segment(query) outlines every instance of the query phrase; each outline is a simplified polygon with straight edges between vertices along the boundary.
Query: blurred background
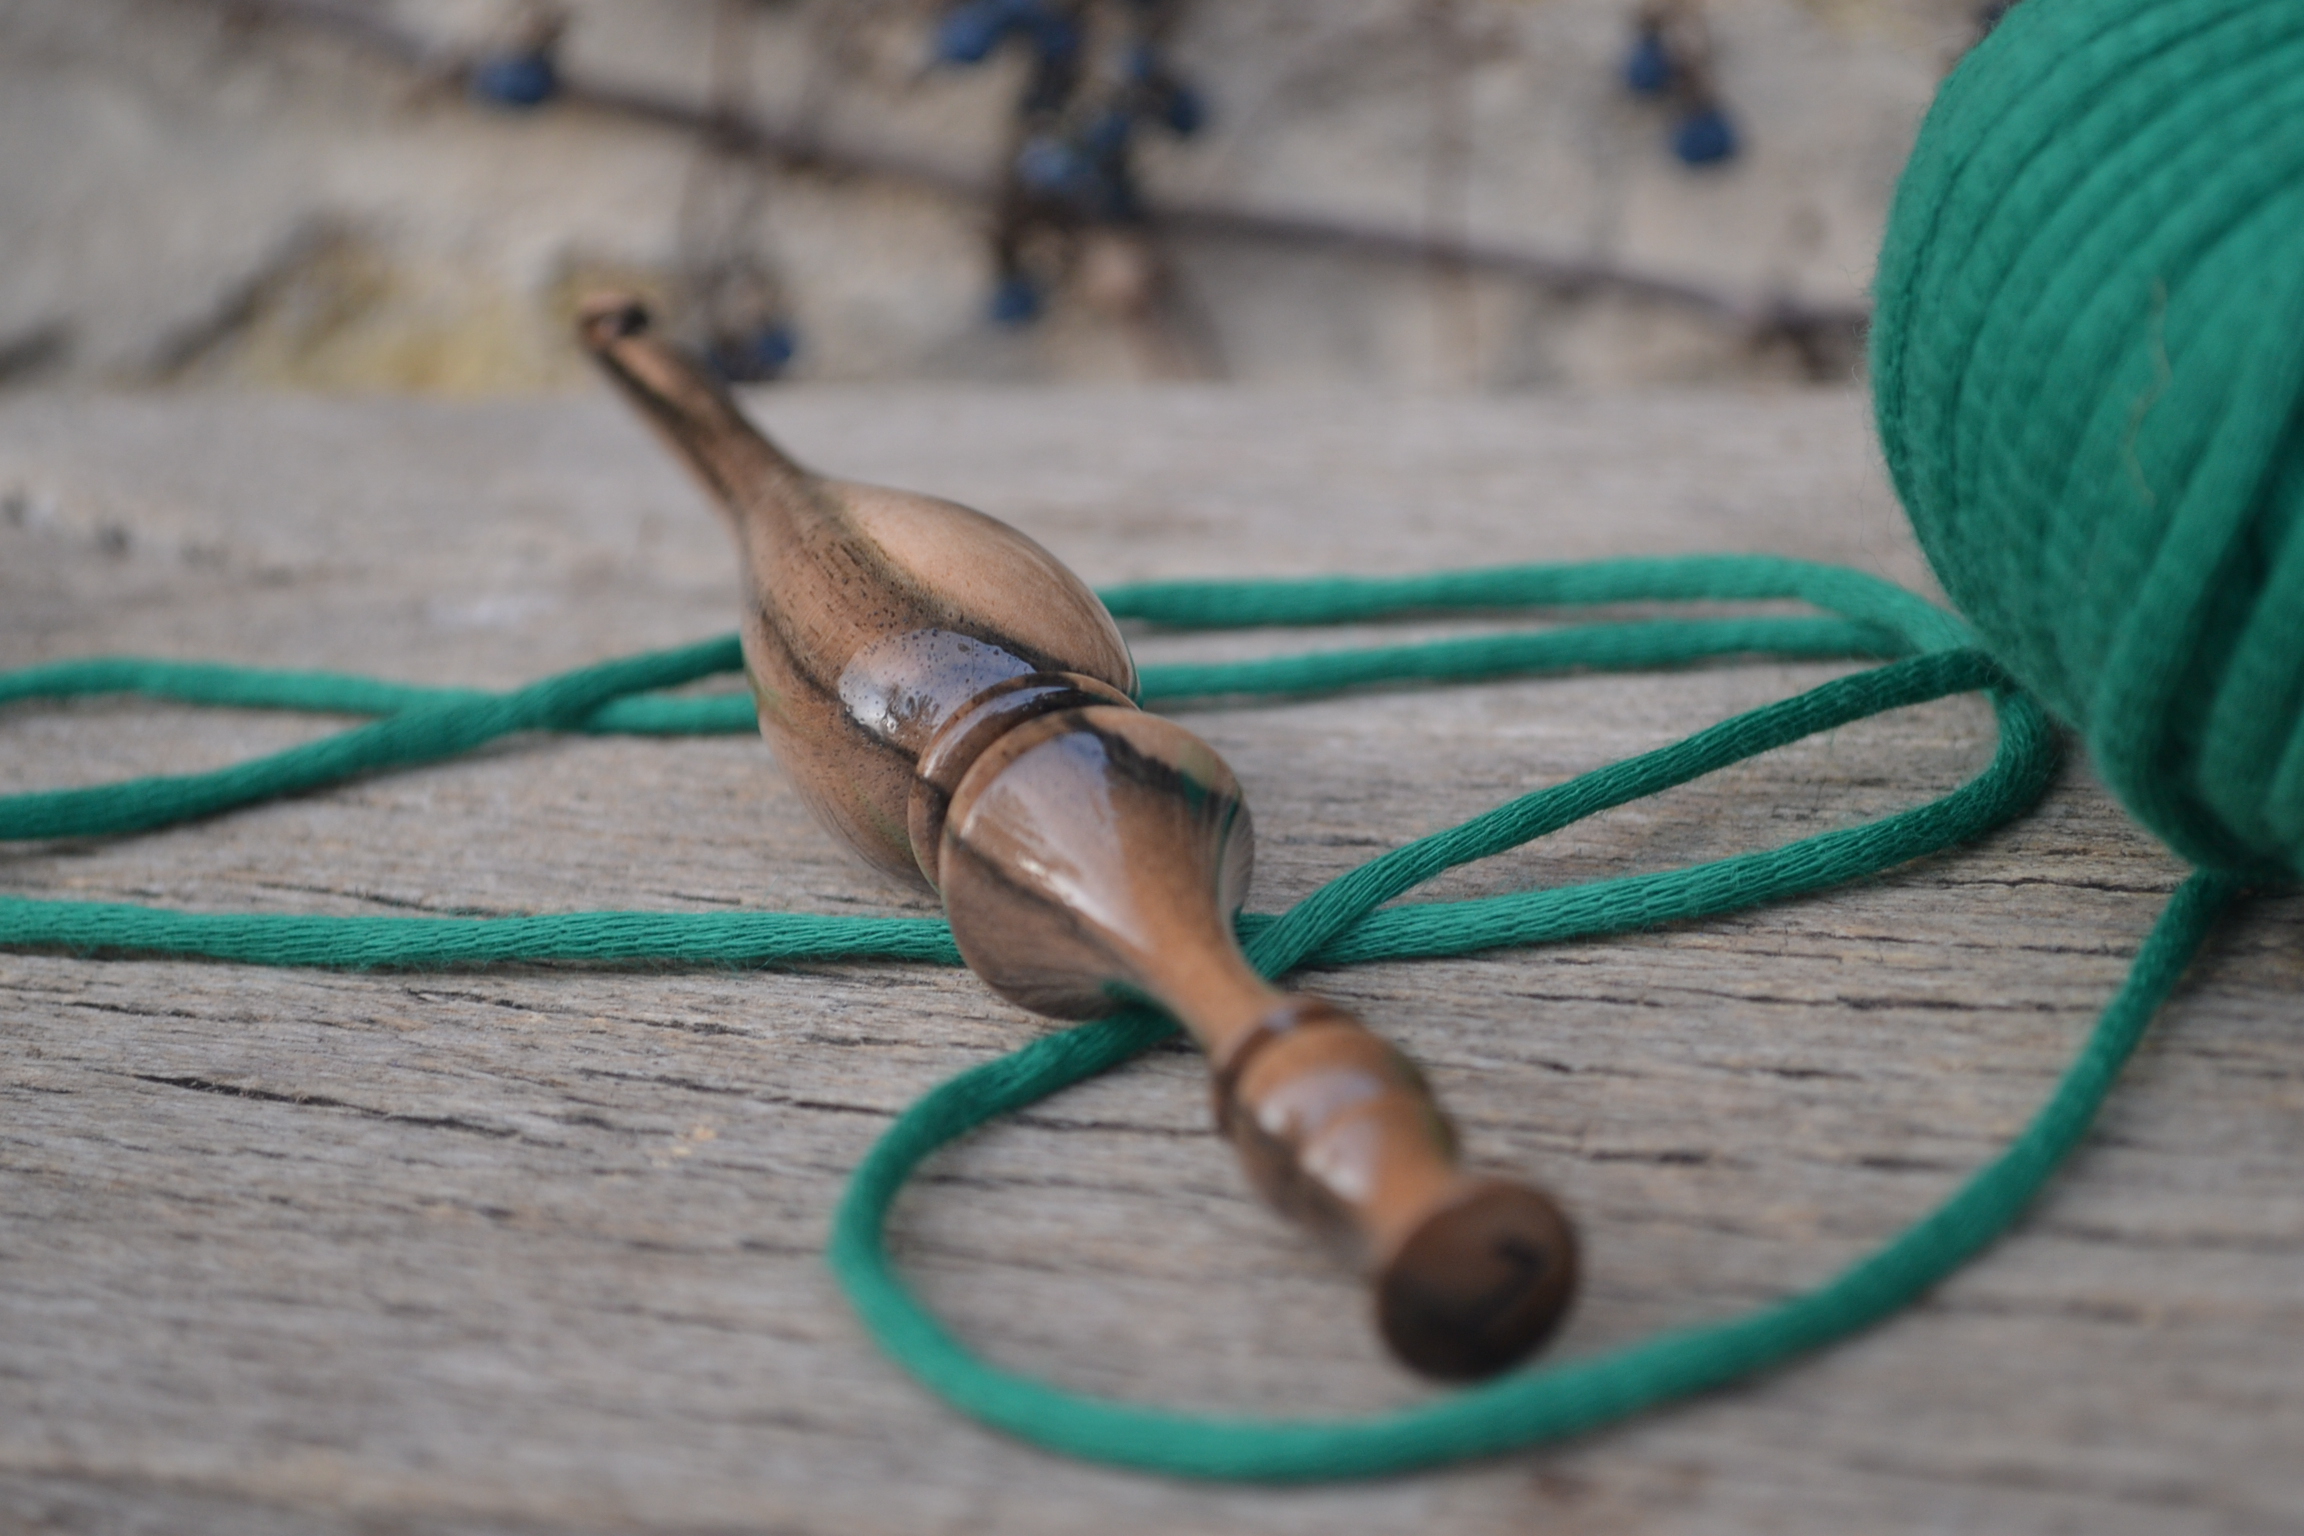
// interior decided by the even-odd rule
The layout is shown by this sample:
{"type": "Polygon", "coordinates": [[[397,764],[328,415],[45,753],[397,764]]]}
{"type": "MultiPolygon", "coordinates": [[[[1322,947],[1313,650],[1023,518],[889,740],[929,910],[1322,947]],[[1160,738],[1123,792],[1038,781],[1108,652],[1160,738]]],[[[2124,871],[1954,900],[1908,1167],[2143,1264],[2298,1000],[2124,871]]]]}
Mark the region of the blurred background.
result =
{"type": "Polygon", "coordinates": [[[1847,381],[1858,372],[1868,282],[1893,181],[1936,83],[1993,19],[1972,0],[540,0],[0,0],[0,387],[261,388],[477,395],[560,390],[586,380],[566,335],[576,297],[607,284],[637,287],[730,380],[1231,381],[1473,392],[1660,382],[1847,381]]]}

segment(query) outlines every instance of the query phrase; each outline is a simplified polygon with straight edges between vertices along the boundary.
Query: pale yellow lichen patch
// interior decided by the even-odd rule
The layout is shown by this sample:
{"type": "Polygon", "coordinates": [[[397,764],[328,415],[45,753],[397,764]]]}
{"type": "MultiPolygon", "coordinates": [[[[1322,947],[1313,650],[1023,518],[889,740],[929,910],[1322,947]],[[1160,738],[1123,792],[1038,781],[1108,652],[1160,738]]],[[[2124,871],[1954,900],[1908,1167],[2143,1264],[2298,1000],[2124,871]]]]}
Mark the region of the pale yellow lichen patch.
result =
{"type": "Polygon", "coordinates": [[[259,283],[249,297],[244,315],[217,336],[189,372],[211,381],[275,388],[351,393],[382,392],[466,397],[579,388],[589,380],[589,367],[571,341],[574,307],[583,294],[607,284],[652,291],[668,286],[657,274],[571,259],[540,291],[525,291],[480,264],[408,255],[357,233],[339,233],[314,244],[259,283]]]}

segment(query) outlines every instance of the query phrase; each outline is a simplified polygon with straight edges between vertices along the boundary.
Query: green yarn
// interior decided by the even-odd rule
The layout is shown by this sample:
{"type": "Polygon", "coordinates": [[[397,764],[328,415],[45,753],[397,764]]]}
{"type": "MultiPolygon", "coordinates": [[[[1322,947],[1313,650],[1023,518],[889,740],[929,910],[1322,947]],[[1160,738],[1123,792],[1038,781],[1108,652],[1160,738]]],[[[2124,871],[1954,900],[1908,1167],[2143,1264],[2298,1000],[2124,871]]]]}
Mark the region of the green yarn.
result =
{"type": "Polygon", "coordinates": [[[365,726],[214,772],[145,779],[124,784],[21,794],[0,799],[0,840],[108,835],[147,830],[331,783],[365,772],[441,760],[520,731],[577,728],[622,696],[675,686],[742,665],[733,636],[672,650],[617,660],[551,677],[510,693],[439,692],[318,673],[255,673],[235,681],[232,668],[121,659],[66,664],[0,679],[0,698],[132,691],[205,703],[279,702],[280,707],[364,713],[398,699],[396,712],[365,726]]]}
{"type": "MultiPolygon", "coordinates": [[[[2057,755],[2047,716],[1968,641],[1961,623],[1901,589],[1854,571],[1753,555],[1460,571],[1411,578],[1145,584],[1104,594],[1115,613],[1178,627],[1333,624],[1422,614],[1640,602],[1804,600],[1830,615],[1641,620],[1243,662],[1143,669],[1143,697],[1292,697],[1393,682],[1680,665],[1739,654],[1890,659],[1652,751],[1534,792],[1362,865],[1279,916],[1244,916],[1241,937],[1258,968],[1275,977],[1300,966],[1448,956],[1618,932],[1734,910],[1870,875],[1975,836],[2027,809],[2044,789],[2057,755]],[[1953,693],[1989,691],[2001,737],[1991,764],[1954,792],[1879,820],[1684,869],[1464,901],[1386,905],[1441,872],[1822,730],[1953,693]]],[[[1270,1422],[1175,1414],[1068,1393],[979,1362],[935,1322],[897,1276],[882,1241],[888,1208],[919,1161],[976,1126],[1121,1062],[1174,1030],[1166,1019],[1140,1011],[1062,1031],[941,1085],[900,1116],[860,1166],[836,1217],[829,1259],[861,1317],[891,1355],[954,1405],[1012,1433],[1073,1454],[1184,1476],[1292,1480],[1373,1475],[1551,1440],[1780,1362],[1888,1316],[1966,1260],[2014,1220],[2087,1127],[2122,1062],[2231,886],[2205,876],[2180,891],[2116,1001],[2032,1128],[1939,1210],[1825,1286],[1749,1315],[1512,1376],[1402,1413],[1355,1419],[1270,1422]]],[[[0,675],[0,701],[124,692],[206,703],[384,715],[375,723],[217,772],[0,798],[0,840],[91,835],[164,825],[364,772],[434,760],[514,730],[644,731],[749,729],[747,700],[654,692],[738,667],[733,637],[582,669],[504,694],[420,688],[357,677],[125,659],[74,662],[0,675]]],[[[176,913],[131,905],[0,898],[0,945],[93,954],[166,954],[279,965],[410,968],[520,961],[763,965],[842,957],[959,963],[943,921],[766,914],[597,912],[483,920],[176,913]]]]}
{"type": "Polygon", "coordinates": [[[2304,319],[2304,7],[2293,0],[2025,0],[1952,76],[1933,107],[1899,188],[1880,266],[1872,364],[1879,425],[1896,486],[1942,583],[2010,673],[2080,730],[2102,775],[2134,815],[2195,865],[2291,878],[2304,874],[2304,319]]]}

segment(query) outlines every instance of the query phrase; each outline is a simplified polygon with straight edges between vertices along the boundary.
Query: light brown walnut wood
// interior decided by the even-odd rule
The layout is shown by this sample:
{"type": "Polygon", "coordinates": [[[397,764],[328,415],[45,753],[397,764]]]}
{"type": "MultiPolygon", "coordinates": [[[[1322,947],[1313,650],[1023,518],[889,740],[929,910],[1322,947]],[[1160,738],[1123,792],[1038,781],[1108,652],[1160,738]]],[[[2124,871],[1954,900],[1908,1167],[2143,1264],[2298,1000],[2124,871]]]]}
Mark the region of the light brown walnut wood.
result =
{"type": "MultiPolygon", "coordinates": [[[[2299,1529],[2304,1445],[2304,903],[2259,900],[2222,931],[2123,1079],[2096,1134],[2014,1237],[1892,1324],[1824,1357],[1566,1447],[1357,1488],[1192,1488],[1073,1464],[1011,1444],[940,1408],[870,1349],[819,1256],[841,1181],[892,1114],[929,1086],[1046,1030],[962,971],[896,966],[358,975],[0,954],[0,1530],[283,1532],[1443,1533],[2272,1533],[2299,1529]]],[[[1554,1351],[1564,1359],[1761,1303],[1822,1279],[1943,1198],[2034,1110],[2181,872],[2073,766],[2037,815],[1967,851],[1737,918],[1527,952],[1291,978],[1386,1026],[1450,1104],[1474,1164],[1543,1168],[1587,1228],[1584,1295],[1554,1351]]],[[[724,536],[659,449],[607,399],[504,404],[16,396],[0,406],[0,665],[130,650],[491,686],[724,629],[741,596],[724,536]]],[[[1708,549],[1777,550],[1920,579],[1854,394],[1423,400],[1188,391],[1068,394],[824,389],[766,397],[795,457],[994,510],[1096,583],[1172,575],[1358,571],[1708,549]]],[[[1343,1413],[1426,1397],[1349,1317],[1357,1283],[1266,1213],[1207,1131],[1205,1067],[1180,1046],[1050,1102],[938,1157],[896,1215],[902,1263],[954,1329],[1003,1364],[1121,1396],[1248,1413],[1343,1413]]],[[[212,910],[499,913],[603,908],[929,913],[822,833],[753,739],[539,738],[134,840],[0,849],[6,891],[212,910]]],[[[1832,667],[1761,664],[1378,694],[1181,716],[1239,775],[1261,837],[1249,908],[1272,912],[1388,846],[1830,675],[1832,667]]],[[[1850,727],[1452,875],[1424,895],[1464,895],[1711,858],[1873,816],[1957,784],[1989,751],[1988,712],[1964,699],[1850,727]]],[[[0,790],[215,765],[334,723],[120,702],[0,711],[0,790]]],[[[1354,637],[1129,638],[1144,664],[1354,637]]]]}

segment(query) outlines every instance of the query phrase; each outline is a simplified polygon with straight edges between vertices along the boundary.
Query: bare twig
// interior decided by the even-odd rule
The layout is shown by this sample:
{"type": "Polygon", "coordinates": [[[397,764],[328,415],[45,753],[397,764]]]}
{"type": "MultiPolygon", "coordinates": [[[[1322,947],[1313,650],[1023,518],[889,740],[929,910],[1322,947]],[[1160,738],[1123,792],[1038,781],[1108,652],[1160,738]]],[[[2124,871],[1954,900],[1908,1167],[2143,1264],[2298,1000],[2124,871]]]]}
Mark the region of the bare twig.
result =
{"type": "MultiPolygon", "coordinates": [[[[1816,306],[1777,293],[1748,298],[1613,262],[1556,255],[1311,214],[1290,214],[1187,199],[1160,204],[1151,216],[1167,232],[1348,254],[1368,259],[1495,274],[1567,299],[1609,295],[1681,308],[1765,342],[1790,338],[1857,337],[1869,319],[1862,306],[1816,306]]],[[[999,189],[972,173],[883,148],[838,143],[807,125],[777,123],[761,115],[704,105],[653,90],[564,75],[559,96],[570,105],[686,133],[711,135],[730,153],[757,155],[790,170],[874,178],[989,207],[999,189]]],[[[459,53],[348,0],[177,0],[227,12],[244,21],[291,23],[330,33],[401,65],[454,80],[468,71],[469,61],[459,53]]]]}

